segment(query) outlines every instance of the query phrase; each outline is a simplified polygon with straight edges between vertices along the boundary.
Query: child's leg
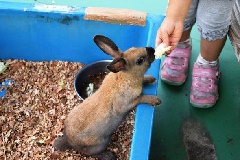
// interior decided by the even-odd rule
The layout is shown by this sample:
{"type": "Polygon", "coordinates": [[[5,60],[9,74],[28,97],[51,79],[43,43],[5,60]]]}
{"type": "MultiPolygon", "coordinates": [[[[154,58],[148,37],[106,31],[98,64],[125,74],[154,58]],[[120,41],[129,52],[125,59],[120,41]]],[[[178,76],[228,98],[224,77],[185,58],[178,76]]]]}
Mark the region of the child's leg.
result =
{"type": "Polygon", "coordinates": [[[190,37],[191,32],[191,28],[190,28],[187,30],[183,31],[182,35],[179,42],[180,42],[180,43],[189,39],[190,37]]]}
{"type": "Polygon", "coordinates": [[[201,47],[200,51],[201,55],[205,60],[210,61],[216,61],[218,58],[222,50],[222,49],[224,46],[226,40],[226,36],[223,37],[223,38],[212,41],[209,41],[203,38],[201,38],[201,47]]]}
{"type": "Polygon", "coordinates": [[[219,69],[218,58],[221,52],[226,40],[226,36],[229,28],[231,15],[232,6],[234,1],[228,1],[210,0],[212,1],[204,0],[200,0],[198,6],[196,20],[197,18],[198,29],[200,33],[201,37],[201,45],[200,54],[194,66],[192,76],[192,84],[190,98],[190,102],[194,107],[205,108],[212,107],[216,102],[218,98],[218,91],[219,69]]]}

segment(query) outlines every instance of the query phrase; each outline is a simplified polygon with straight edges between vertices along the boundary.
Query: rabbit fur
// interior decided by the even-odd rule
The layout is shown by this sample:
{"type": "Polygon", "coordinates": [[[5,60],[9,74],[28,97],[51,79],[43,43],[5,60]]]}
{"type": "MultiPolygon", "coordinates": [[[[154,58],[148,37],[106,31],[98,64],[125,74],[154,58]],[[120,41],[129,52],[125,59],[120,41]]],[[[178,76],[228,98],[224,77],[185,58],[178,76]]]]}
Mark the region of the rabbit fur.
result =
{"type": "Polygon", "coordinates": [[[65,150],[72,149],[77,150],[87,155],[96,157],[102,160],[107,160],[116,159],[116,155],[112,152],[106,150],[107,147],[110,141],[111,135],[118,127],[131,110],[140,103],[145,103],[154,106],[159,105],[161,102],[157,96],[142,95],[142,90],[143,84],[152,84],[156,81],[154,77],[150,76],[143,76],[155,58],[154,54],[155,50],[151,47],[139,48],[131,48],[124,52],[121,51],[112,40],[107,37],[100,35],[96,35],[93,40],[103,52],[112,56],[113,61],[106,67],[111,71],[104,79],[99,89],[89,97],[87,98],[80,104],[70,111],[64,123],[64,135],[56,140],[53,145],[56,150],[64,151],[65,150]]]}

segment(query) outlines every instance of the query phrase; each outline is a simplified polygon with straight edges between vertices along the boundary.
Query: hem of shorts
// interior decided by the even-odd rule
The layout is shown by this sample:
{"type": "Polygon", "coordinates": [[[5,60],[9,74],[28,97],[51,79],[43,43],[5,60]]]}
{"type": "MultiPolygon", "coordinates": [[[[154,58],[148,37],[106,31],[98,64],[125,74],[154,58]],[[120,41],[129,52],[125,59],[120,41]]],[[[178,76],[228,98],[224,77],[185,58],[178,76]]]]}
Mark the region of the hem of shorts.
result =
{"type": "Polygon", "coordinates": [[[229,30],[229,26],[223,29],[212,31],[203,31],[203,30],[198,24],[198,30],[200,34],[201,37],[209,41],[212,41],[224,38],[227,34],[229,30]]]}

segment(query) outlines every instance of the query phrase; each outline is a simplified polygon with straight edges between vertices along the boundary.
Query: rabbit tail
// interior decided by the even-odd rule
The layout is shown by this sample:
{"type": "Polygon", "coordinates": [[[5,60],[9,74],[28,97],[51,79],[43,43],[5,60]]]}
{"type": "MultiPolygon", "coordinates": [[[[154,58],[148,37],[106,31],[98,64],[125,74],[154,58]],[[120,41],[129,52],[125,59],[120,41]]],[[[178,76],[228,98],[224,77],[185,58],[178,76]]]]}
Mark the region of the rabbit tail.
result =
{"type": "Polygon", "coordinates": [[[63,151],[72,149],[71,145],[69,144],[65,135],[61,136],[63,137],[60,137],[54,141],[53,145],[55,150],[63,151]]]}

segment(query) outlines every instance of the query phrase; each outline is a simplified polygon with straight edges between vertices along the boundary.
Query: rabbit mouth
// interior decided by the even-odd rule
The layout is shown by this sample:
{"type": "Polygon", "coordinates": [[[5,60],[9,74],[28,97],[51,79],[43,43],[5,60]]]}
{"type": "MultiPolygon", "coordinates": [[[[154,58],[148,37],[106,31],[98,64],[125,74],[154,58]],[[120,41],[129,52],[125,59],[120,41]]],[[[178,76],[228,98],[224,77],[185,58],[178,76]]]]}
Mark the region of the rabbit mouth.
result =
{"type": "Polygon", "coordinates": [[[151,47],[146,47],[146,48],[148,55],[148,59],[149,63],[152,63],[155,59],[155,54],[154,56],[155,49],[151,47]]]}

